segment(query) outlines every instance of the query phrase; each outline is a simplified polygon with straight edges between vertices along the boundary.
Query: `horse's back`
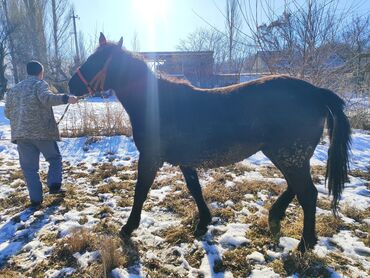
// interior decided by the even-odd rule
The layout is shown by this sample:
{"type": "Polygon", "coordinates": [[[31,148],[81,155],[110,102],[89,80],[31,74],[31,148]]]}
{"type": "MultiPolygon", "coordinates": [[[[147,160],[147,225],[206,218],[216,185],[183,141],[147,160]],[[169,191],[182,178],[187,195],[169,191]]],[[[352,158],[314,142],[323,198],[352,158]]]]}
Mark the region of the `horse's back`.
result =
{"type": "Polygon", "coordinates": [[[283,76],[259,80],[227,87],[210,90],[199,90],[189,87],[183,86],[183,92],[171,92],[169,98],[161,102],[161,149],[165,160],[175,164],[183,164],[214,167],[239,161],[262,149],[266,144],[270,145],[273,142],[293,142],[301,139],[315,141],[320,138],[326,115],[326,109],[324,105],[320,105],[320,95],[315,91],[319,89],[304,81],[283,76]]]}

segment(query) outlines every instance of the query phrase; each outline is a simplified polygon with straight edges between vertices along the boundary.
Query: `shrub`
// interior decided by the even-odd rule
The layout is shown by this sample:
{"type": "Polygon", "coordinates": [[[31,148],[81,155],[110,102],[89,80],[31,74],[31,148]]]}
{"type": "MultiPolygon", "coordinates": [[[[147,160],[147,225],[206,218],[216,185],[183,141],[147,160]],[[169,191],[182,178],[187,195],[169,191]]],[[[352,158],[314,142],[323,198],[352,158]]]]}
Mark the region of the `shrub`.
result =
{"type": "Polygon", "coordinates": [[[100,109],[88,102],[84,102],[75,106],[70,106],[60,125],[61,136],[64,137],[98,136],[109,136],[122,135],[131,136],[132,133],[129,118],[122,106],[117,102],[103,102],[103,108],[100,109]]]}

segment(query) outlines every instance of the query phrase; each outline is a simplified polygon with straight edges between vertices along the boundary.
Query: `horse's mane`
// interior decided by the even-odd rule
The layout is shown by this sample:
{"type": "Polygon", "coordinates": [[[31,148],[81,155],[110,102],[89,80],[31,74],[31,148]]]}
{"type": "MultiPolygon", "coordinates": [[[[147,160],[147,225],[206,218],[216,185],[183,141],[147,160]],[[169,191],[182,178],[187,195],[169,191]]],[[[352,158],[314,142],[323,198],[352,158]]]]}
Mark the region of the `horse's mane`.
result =
{"type": "MultiPolygon", "coordinates": [[[[185,85],[193,87],[193,85],[186,79],[181,78],[172,76],[170,76],[166,73],[161,71],[157,71],[159,72],[152,73],[157,76],[158,79],[167,81],[168,82],[172,83],[185,85]]],[[[138,52],[130,51],[126,49],[121,49],[122,53],[129,57],[141,66],[146,68],[149,71],[151,71],[144,57],[138,52]]],[[[112,41],[108,41],[107,43],[102,46],[98,46],[95,50],[94,53],[101,51],[108,46],[109,47],[117,46],[117,44],[116,43],[112,41]]]]}

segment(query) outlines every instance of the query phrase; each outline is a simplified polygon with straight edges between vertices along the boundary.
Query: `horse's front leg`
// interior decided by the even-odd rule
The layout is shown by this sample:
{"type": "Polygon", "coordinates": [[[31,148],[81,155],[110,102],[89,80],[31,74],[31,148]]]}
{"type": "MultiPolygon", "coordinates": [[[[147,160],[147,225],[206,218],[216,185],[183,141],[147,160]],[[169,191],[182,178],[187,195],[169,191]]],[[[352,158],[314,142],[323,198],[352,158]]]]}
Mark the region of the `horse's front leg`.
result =
{"type": "Polygon", "coordinates": [[[138,165],[138,177],[137,182],[135,188],[134,203],[129,217],[126,224],[122,228],[120,232],[121,237],[129,237],[134,230],[139,226],[142,208],[143,204],[147,197],[150,188],[155,178],[157,172],[160,167],[161,163],[153,158],[147,158],[140,154],[138,165]]]}
{"type": "Polygon", "coordinates": [[[211,214],[204,199],[196,170],[190,167],[180,166],[180,168],[185,178],[186,184],[197,205],[199,213],[199,221],[196,228],[194,232],[195,236],[200,236],[204,235],[207,231],[207,226],[211,223],[212,219],[211,214]]]}

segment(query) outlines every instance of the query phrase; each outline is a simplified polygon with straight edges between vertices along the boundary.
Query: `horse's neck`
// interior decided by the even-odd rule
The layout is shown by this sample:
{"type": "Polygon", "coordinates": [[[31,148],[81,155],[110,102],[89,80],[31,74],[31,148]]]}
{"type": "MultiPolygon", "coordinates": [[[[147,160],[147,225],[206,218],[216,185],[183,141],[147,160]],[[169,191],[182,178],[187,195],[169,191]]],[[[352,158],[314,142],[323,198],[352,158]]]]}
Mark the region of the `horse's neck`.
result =
{"type": "Polygon", "coordinates": [[[117,88],[115,88],[116,94],[118,98],[122,104],[129,115],[132,122],[141,121],[145,112],[147,105],[151,100],[154,94],[158,94],[158,83],[159,79],[155,76],[145,64],[137,63],[133,63],[129,70],[129,74],[127,71],[122,71],[118,70],[118,72],[126,72],[125,75],[117,75],[116,79],[123,82],[117,82],[117,88]]]}

